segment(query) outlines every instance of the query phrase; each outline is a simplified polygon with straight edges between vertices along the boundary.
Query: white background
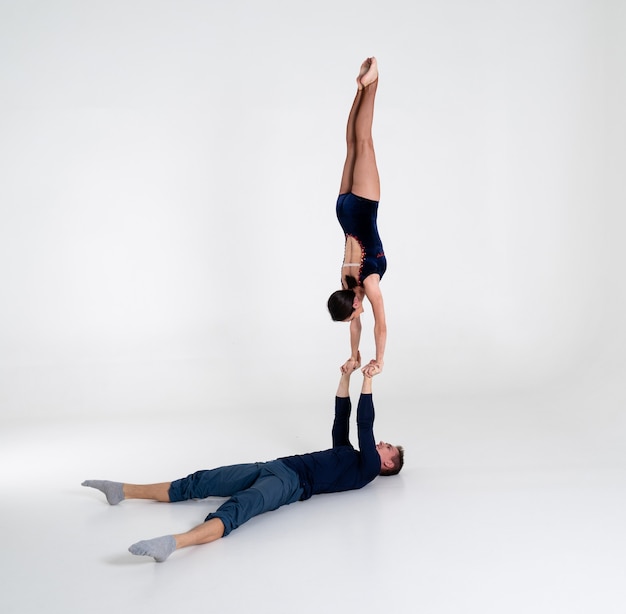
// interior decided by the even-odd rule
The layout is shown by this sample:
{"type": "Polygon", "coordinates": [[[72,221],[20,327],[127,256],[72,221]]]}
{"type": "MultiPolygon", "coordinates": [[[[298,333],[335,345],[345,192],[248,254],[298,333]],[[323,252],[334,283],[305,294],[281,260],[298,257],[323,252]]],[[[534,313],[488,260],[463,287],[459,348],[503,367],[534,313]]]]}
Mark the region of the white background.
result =
{"type": "MultiPolygon", "coordinates": [[[[344,498],[322,497],[306,506],[352,505],[389,490],[403,502],[403,515],[385,507],[393,534],[371,536],[371,520],[354,519],[363,536],[337,534],[319,556],[322,571],[348,549],[360,563],[368,558],[363,541],[381,540],[367,573],[352,561],[349,585],[370,584],[388,550],[403,558],[401,578],[381,584],[359,607],[364,611],[386,603],[426,612],[585,612],[623,612],[623,592],[611,581],[624,573],[624,446],[625,288],[624,275],[625,7],[620,1],[331,2],[110,1],[0,2],[0,400],[3,449],[3,527],[16,523],[10,558],[23,553],[27,508],[40,523],[37,495],[45,486],[58,495],[47,535],[55,535],[68,508],[104,541],[83,552],[84,535],[77,528],[75,574],[91,561],[94,592],[101,579],[101,544],[121,553],[110,588],[133,586],[123,549],[104,536],[121,507],[102,511],[102,525],[85,521],[85,511],[102,501],[75,487],[87,476],[142,481],[170,479],[201,467],[325,448],[336,376],[349,351],[347,326],[331,322],[324,303],[338,284],[344,241],[333,210],[345,151],[344,130],[360,62],[376,54],[381,70],[374,129],[382,186],[379,225],[390,267],[383,281],[389,332],[385,371],[375,381],[378,435],[408,447],[405,475],[344,498]],[[472,552],[486,543],[502,544],[497,522],[515,542],[479,574],[472,552]],[[531,524],[515,488],[533,490],[528,510],[536,513],[542,492],[555,524],[531,524]],[[475,526],[466,533],[446,516],[468,505],[464,494],[476,498],[475,526]],[[530,534],[543,545],[562,526],[562,544],[523,558],[530,534]],[[480,585],[507,564],[512,567],[506,591],[480,585]],[[534,560],[563,571],[562,583],[545,582],[534,560]],[[448,488],[433,517],[419,518],[433,493],[448,488]],[[505,507],[520,518],[492,512],[501,493],[515,493],[505,507]],[[583,534],[592,545],[577,558],[566,548],[583,534]],[[410,581],[432,574],[419,591],[410,581]],[[580,501],[596,501],[593,511],[581,511],[580,501]]],[[[291,508],[262,519],[263,526],[177,559],[180,577],[158,580],[162,591],[207,562],[231,578],[237,542],[242,556],[281,535],[286,549],[314,557],[319,540],[304,541],[291,508]]],[[[336,604],[355,598],[322,576],[296,571],[278,554],[267,565],[297,591],[287,598],[268,596],[268,611],[318,611],[325,586],[336,604]]],[[[201,521],[207,510],[188,506],[189,526],[172,510],[155,534],[183,529],[201,521]]],[[[11,612],[39,611],[18,588],[4,595],[11,612]]],[[[69,613],[72,589],[54,581],[50,601],[69,613]]],[[[364,318],[363,359],[373,358],[372,316],[364,318]]],[[[59,537],[43,559],[62,557],[68,541],[59,537]]],[[[150,587],[151,607],[168,599],[150,587]]],[[[187,588],[188,603],[209,603],[187,588]]],[[[35,569],[22,574],[38,581],[46,572],[35,569]]],[[[231,603],[222,581],[218,603],[231,603]]],[[[148,536],[133,530],[127,543],[148,536]]],[[[6,570],[23,569],[5,557],[6,570]]],[[[155,511],[136,511],[144,522],[155,511]]]]}

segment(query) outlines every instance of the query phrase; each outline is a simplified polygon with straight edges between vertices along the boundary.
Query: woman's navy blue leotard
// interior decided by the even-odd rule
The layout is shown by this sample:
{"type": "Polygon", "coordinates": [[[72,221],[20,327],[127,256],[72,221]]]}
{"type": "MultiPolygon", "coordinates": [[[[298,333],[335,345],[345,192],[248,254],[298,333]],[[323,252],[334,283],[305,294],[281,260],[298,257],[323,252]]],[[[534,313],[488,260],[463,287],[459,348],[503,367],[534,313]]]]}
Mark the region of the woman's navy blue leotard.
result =
{"type": "Polygon", "coordinates": [[[371,200],[349,193],[339,195],[336,208],[337,217],[346,237],[354,237],[361,246],[362,256],[357,279],[361,285],[367,276],[376,273],[382,278],[386,270],[387,263],[382,244],[377,227],[377,219],[378,201],[371,200]]]}

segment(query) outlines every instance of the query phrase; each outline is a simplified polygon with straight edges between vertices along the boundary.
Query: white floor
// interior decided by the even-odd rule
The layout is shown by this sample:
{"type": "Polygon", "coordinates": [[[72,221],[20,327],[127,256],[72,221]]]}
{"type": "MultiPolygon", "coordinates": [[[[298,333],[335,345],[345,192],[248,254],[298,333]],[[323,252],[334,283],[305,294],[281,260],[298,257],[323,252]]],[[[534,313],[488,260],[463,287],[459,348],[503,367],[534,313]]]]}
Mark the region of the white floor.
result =
{"type": "MultiPolygon", "coordinates": [[[[218,499],[170,505],[135,500],[111,508],[98,492],[79,486],[86,477],[142,482],[170,480],[200,468],[238,461],[258,460],[327,446],[327,413],[317,408],[321,420],[307,433],[299,432],[283,405],[240,424],[241,416],[227,413],[219,425],[193,415],[95,423],[13,424],[2,429],[0,460],[2,471],[2,579],[0,610],[5,614],[52,612],[62,613],[207,611],[216,612],[375,612],[381,609],[431,613],[617,614],[626,611],[626,481],[622,398],[606,404],[607,394],[590,391],[495,399],[421,400],[406,408],[394,430],[407,450],[405,469],[399,477],[379,479],[361,491],[316,497],[256,518],[217,543],[177,552],[162,564],[126,552],[133,541],[191,528],[220,503],[218,499]]],[[[378,399],[379,423],[389,424],[378,399]]]]}

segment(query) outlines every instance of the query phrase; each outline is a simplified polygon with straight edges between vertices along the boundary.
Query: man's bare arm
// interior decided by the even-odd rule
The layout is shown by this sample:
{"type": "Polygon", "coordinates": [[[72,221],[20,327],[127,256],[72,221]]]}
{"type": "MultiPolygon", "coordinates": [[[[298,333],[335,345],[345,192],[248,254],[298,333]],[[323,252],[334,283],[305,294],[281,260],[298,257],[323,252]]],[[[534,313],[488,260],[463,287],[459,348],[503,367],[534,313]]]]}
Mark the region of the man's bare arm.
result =
{"type": "Polygon", "coordinates": [[[360,368],[361,362],[361,357],[359,352],[357,351],[355,360],[351,370],[344,372],[342,369],[342,374],[339,383],[337,391],[336,396],[341,398],[345,398],[349,397],[349,389],[350,377],[352,373],[356,370],[360,368]]]}
{"type": "Polygon", "coordinates": [[[364,373],[362,386],[361,390],[361,394],[372,394],[372,385],[373,377],[372,377],[365,374],[364,373]]]}

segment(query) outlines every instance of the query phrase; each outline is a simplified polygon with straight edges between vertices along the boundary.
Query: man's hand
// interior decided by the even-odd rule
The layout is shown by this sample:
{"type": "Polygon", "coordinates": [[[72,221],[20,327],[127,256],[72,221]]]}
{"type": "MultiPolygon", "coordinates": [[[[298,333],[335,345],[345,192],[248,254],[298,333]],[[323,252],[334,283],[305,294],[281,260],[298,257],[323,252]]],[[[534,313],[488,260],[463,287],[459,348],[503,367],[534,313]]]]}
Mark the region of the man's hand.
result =
{"type": "Polygon", "coordinates": [[[341,375],[336,395],[338,397],[346,398],[349,397],[349,389],[351,374],[360,367],[361,363],[361,357],[359,352],[357,352],[357,359],[351,359],[345,364],[341,367],[342,376],[341,375]],[[349,370],[344,370],[349,363],[353,363],[355,365],[349,370]]]}
{"type": "Polygon", "coordinates": [[[356,359],[352,357],[345,362],[340,368],[342,374],[350,374],[361,367],[361,357],[360,352],[357,352],[357,356],[356,359]]]}
{"type": "Polygon", "coordinates": [[[375,360],[371,360],[362,370],[363,375],[370,378],[382,372],[383,368],[383,363],[375,360]]]}

